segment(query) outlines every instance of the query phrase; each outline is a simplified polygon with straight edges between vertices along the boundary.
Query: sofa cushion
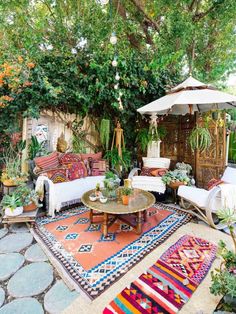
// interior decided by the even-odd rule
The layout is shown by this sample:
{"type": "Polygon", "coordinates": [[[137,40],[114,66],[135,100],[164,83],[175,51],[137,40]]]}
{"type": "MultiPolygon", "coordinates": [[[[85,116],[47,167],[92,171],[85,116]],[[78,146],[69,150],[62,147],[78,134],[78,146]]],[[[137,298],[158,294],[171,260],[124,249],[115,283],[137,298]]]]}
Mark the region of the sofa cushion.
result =
{"type": "Polygon", "coordinates": [[[62,167],[60,168],[49,170],[45,173],[43,175],[47,176],[53,183],[58,183],[67,182],[69,181],[68,176],[68,172],[67,168],[62,168],[62,167]]]}
{"type": "Polygon", "coordinates": [[[96,176],[105,175],[106,171],[108,170],[107,167],[107,161],[105,160],[93,160],[91,163],[91,174],[92,176],[96,176]]]}
{"type": "Polygon", "coordinates": [[[36,166],[43,170],[51,169],[59,167],[59,165],[58,152],[54,152],[46,156],[38,157],[34,159],[36,166]]]}
{"type": "Polygon", "coordinates": [[[71,181],[77,179],[83,178],[87,176],[87,170],[84,163],[81,161],[79,162],[75,162],[67,165],[68,175],[68,179],[71,181]]]}
{"type": "Polygon", "coordinates": [[[164,175],[168,170],[164,168],[155,168],[143,167],[141,171],[141,176],[149,176],[160,177],[164,175]]]}
{"type": "Polygon", "coordinates": [[[221,185],[219,184],[225,183],[223,180],[219,179],[214,179],[214,178],[210,180],[207,184],[207,190],[210,190],[216,186],[221,185]]]}
{"type": "Polygon", "coordinates": [[[77,162],[80,162],[81,161],[81,157],[80,154],[72,153],[64,153],[63,155],[62,153],[59,159],[60,164],[65,165],[65,164],[69,164],[77,162]]]}

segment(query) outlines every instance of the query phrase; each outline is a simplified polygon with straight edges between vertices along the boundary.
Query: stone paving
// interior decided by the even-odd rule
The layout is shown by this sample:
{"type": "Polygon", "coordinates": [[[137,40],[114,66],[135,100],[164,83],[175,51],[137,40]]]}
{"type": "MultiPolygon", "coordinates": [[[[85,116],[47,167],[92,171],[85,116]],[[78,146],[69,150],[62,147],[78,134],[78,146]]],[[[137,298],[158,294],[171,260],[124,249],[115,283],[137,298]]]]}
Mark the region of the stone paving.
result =
{"type": "Polygon", "coordinates": [[[70,291],[58,275],[56,270],[50,263],[47,257],[40,247],[33,238],[25,224],[15,224],[10,226],[9,230],[0,227],[0,314],[59,314],[75,300],[79,294],[74,291],[70,291]]]}

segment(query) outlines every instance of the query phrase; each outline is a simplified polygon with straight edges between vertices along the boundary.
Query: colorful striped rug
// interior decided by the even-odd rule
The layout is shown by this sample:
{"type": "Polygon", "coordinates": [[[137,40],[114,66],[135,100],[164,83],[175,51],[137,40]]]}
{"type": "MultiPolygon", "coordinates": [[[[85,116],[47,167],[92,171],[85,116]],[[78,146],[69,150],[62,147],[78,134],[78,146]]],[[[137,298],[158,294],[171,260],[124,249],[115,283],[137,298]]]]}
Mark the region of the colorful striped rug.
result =
{"type": "Polygon", "coordinates": [[[136,280],[132,282],[129,288],[125,288],[103,311],[104,314],[109,314],[113,313],[120,314],[126,313],[131,314],[137,314],[142,313],[146,314],[169,313],[177,313],[188,300],[206,275],[215,257],[217,247],[213,244],[205,240],[187,235],[182,237],[163,254],[160,259],[136,280]]]}

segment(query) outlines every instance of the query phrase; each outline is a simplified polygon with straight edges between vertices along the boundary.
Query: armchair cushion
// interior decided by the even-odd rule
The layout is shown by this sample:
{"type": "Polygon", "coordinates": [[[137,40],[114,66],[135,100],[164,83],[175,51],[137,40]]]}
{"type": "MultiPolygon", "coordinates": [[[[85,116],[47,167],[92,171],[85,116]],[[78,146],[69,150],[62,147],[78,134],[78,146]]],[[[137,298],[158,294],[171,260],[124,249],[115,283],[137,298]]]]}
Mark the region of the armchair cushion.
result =
{"type": "Polygon", "coordinates": [[[228,166],[225,170],[223,175],[221,179],[222,180],[225,182],[236,185],[236,168],[229,167],[228,166]]]}
{"type": "Polygon", "coordinates": [[[208,203],[208,198],[210,191],[203,189],[183,185],[178,188],[178,196],[182,197],[187,200],[201,208],[206,208],[208,203]]]}

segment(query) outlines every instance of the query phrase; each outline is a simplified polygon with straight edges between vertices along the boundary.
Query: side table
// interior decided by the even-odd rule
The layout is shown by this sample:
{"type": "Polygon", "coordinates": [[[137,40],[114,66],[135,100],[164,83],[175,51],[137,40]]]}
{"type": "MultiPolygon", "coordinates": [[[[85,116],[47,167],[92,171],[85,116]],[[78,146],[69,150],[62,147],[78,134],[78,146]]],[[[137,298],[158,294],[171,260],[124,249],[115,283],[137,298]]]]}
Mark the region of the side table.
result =
{"type": "Polygon", "coordinates": [[[3,222],[4,227],[8,227],[8,225],[15,223],[25,223],[31,227],[34,225],[38,213],[38,209],[35,210],[31,212],[23,212],[21,215],[17,216],[12,216],[14,217],[4,215],[2,219],[2,224],[3,222]]]}

